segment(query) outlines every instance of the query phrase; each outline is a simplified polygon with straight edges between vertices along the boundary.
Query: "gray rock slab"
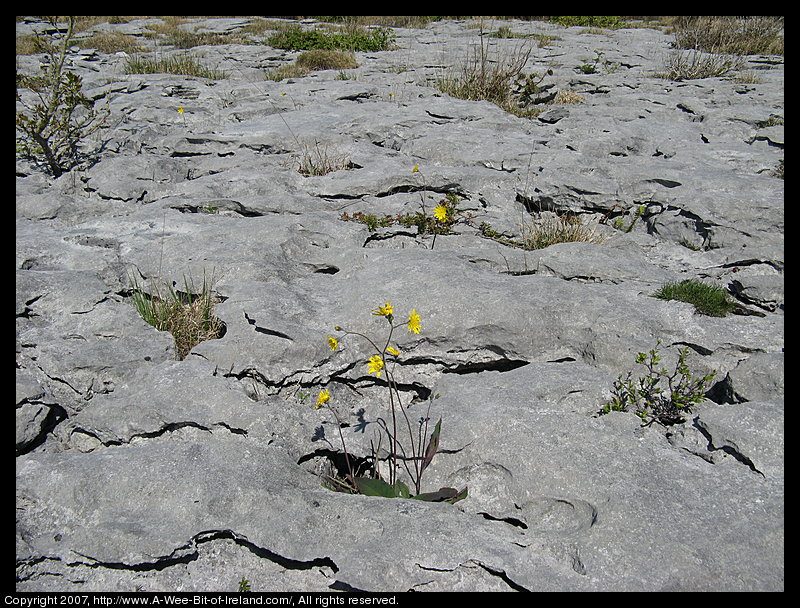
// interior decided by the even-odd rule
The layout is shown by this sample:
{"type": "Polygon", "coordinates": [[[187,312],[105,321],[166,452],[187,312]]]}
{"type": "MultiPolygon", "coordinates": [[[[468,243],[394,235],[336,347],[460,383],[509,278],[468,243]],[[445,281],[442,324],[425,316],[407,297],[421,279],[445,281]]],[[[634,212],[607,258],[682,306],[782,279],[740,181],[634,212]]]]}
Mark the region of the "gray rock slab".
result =
{"type": "MultiPolygon", "coordinates": [[[[657,28],[592,29],[518,20],[441,19],[421,28],[397,28],[392,50],[355,53],[357,69],[317,71],[284,80],[264,78],[300,55],[265,44],[272,29],[247,34],[248,44],[201,45],[187,51],[152,33],[160,18],[94,25],[80,36],[116,32],[132,37],[143,53],[171,60],[187,53],[225,78],[167,74],[126,74],[129,56],[74,46],[65,60],[97,107],[110,111],[108,125],[80,145],[81,162],[56,180],[31,159],[16,159],[16,311],[17,591],[108,591],[235,590],[243,575],[255,590],[585,590],[783,590],[784,182],[775,172],[784,155],[784,57],[748,56],[741,67],[759,78],[737,83],[738,74],[675,83],[661,76],[674,38],[657,28]],[[374,347],[354,331],[383,345],[389,325],[371,311],[389,301],[401,325],[414,307],[422,319],[420,335],[395,326],[397,398],[414,430],[419,418],[443,419],[441,445],[420,490],[469,486],[469,498],[452,505],[336,494],[321,487],[319,476],[345,464],[341,437],[357,459],[385,458],[387,442],[375,443],[388,416],[387,387],[365,365],[374,347]],[[632,412],[596,416],[614,385],[660,338],[667,368],[685,347],[693,374],[716,373],[707,397],[681,425],[644,427],[632,412]],[[580,103],[542,103],[538,119],[519,118],[486,101],[463,101],[440,92],[437,82],[482,49],[498,61],[529,48],[525,71],[543,75],[541,96],[572,92],[580,103]],[[132,289],[198,291],[205,280],[216,301],[213,314],[226,325],[222,338],[200,342],[179,362],[171,334],[149,327],[131,304],[132,289]],[[721,284],[749,313],[716,318],[699,315],[692,304],[651,297],[662,284],[687,277],[721,284]],[[563,213],[575,216],[605,238],[603,243],[567,242],[529,251],[514,245],[531,226],[563,213]],[[424,234],[408,220],[456,195],[459,206],[449,234],[424,234]],[[322,388],[330,390],[333,411],[313,407],[322,388]],[[490,37],[500,25],[535,39],[490,37]],[[309,162],[334,171],[299,172],[309,162]],[[329,334],[341,340],[334,352],[326,344],[329,334]],[[371,230],[366,215],[384,224],[371,230]]],[[[256,17],[192,17],[181,22],[182,31],[239,36],[256,17]]],[[[17,56],[18,70],[37,74],[44,54],[17,56]]],[[[18,36],[47,28],[39,17],[17,21],[18,36]]],[[[279,20],[313,30],[317,20],[279,20]]]]}
{"type": "MultiPolygon", "coordinates": [[[[561,587],[586,588],[586,582],[572,570],[545,556],[532,555],[506,538],[500,542],[503,549],[474,554],[474,549],[497,537],[488,522],[467,515],[449,505],[342,495],[320,489],[315,477],[303,472],[280,451],[240,441],[204,442],[154,442],[142,447],[112,448],[67,458],[33,454],[18,463],[18,504],[24,505],[18,524],[18,551],[29,555],[98,566],[104,564],[125,567],[189,561],[200,543],[214,536],[229,538],[286,565],[305,569],[327,567],[347,589],[404,591],[431,581],[436,570],[453,570],[471,561],[498,575],[515,563],[526,564],[530,586],[535,578],[541,590],[561,587]],[[114,529],[113,537],[95,534],[94,527],[114,529]],[[382,550],[389,543],[397,550],[387,553],[382,550]]],[[[235,576],[225,570],[221,576],[235,576]]]]}
{"type": "Polygon", "coordinates": [[[769,402],[749,401],[745,403],[720,406],[703,411],[694,423],[708,435],[710,446],[714,449],[726,451],[746,465],[768,478],[783,478],[783,456],[784,452],[783,431],[784,410],[782,402],[769,402]]]}
{"type": "MultiPolygon", "coordinates": [[[[616,588],[707,589],[749,586],[740,576],[748,576],[740,555],[721,559],[718,543],[746,552],[749,542],[755,555],[770,554],[773,565],[781,564],[782,526],[770,514],[771,508],[782,512],[781,469],[771,471],[779,478],[768,481],[734,458],[717,465],[673,449],[658,430],[642,428],[631,413],[615,413],[597,418],[576,415],[581,403],[598,383],[591,367],[569,362],[533,364],[505,373],[485,372],[472,376],[443,376],[435,389],[443,395],[434,405],[445,418],[442,428],[444,451],[429,483],[471,487],[471,502],[463,505],[498,520],[515,523],[522,542],[538,543],[563,559],[572,556],[574,567],[590,580],[617,571],[616,588]],[[638,538],[639,558],[618,562],[617,546],[628,545],[624,537],[638,538]],[[548,394],[535,388],[559,377],[565,388],[548,394]],[[737,488],[744,494],[723,498],[722,487],[737,488]],[[738,572],[726,582],[722,571],[738,572]],[[577,451],[570,448],[576,440],[582,447],[577,451]],[[763,525],[764,537],[753,531],[763,525]],[[770,541],[779,543],[774,549],[768,548],[770,541]],[[681,524],[666,525],[673,518],[681,524]],[[699,532],[709,526],[713,533],[699,532]]],[[[717,433],[722,434],[723,419],[741,432],[740,440],[764,466],[781,462],[782,447],[770,438],[782,425],[765,403],[738,410],[733,406],[708,406],[699,415],[719,422],[717,433]],[[752,424],[742,425],[737,421],[746,411],[752,424]]],[[[750,580],[772,580],[766,586],[781,585],[781,574],[764,571],[750,580]]]]}
{"type": "Polygon", "coordinates": [[[784,364],[784,354],[780,353],[756,353],[740,362],[736,367],[729,372],[728,377],[732,389],[733,397],[736,401],[759,401],[772,397],[783,399],[785,393],[784,364]]]}

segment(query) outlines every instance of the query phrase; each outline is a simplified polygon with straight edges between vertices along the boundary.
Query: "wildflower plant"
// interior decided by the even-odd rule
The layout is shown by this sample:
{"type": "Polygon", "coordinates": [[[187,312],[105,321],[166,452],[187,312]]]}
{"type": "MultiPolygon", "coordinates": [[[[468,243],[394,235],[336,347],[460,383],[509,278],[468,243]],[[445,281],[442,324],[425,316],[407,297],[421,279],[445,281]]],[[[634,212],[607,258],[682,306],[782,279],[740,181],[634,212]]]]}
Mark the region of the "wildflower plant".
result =
{"type": "Polygon", "coordinates": [[[393,216],[389,215],[379,216],[358,211],[351,214],[344,212],[339,217],[345,221],[355,221],[365,224],[371,233],[379,227],[387,227],[398,224],[408,228],[416,227],[418,236],[433,235],[430,249],[434,248],[437,235],[446,235],[451,234],[451,228],[459,219],[461,212],[458,207],[460,200],[459,195],[453,192],[449,192],[437,202],[430,214],[426,208],[426,202],[427,184],[424,176],[420,170],[419,165],[415,165],[411,171],[412,175],[417,173],[421,176],[422,184],[420,191],[420,210],[413,213],[404,213],[393,216]]]}
{"type": "MultiPolygon", "coordinates": [[[[347,468],[344,478],[326,477],[327,487],[336,491],[374,496],[408,498],[427,501],[454,503],[467,497],[467,489],[441,488],[437,491],[421,493],[422,477],[438,450],[441,430],[442,418],[438,420],[430,434],[430,401],[426,413],[413,425],[407,409],[402,403],[394,372],[401,353],[398,347],[392,343],[393,332],[405,326],[411,334],[419,335],[422,330],[421,317],[415,308],[411,310],[406,321],[396,321],[394,308],[389,301],[372,311],[372,315],[384,318],[389,329],[385,341],[376,341],[365,334],[336,326],[334,331],[343,332],[342,340],[350,335],[362,338],[372,347],[373,353],[365,362],[368,373],[385,382],[390,415],[388,422],[383,422],[382,429],[388,438],[389,448],[386,479],[382,479],[377,452],[373,447],[372,476],[357,476],[342,431],[342,422],[336,410],[331,404],[332,397],[327,387],[318,393],[315,409],[327,408],[336,420],[347,468]],[[414,489],[413,495],[407,484],[399,479],[403,469],[408,476],[414,489]],[[399,436],[407,431],[407,440],[401,443],[399,436]]],[[[328,347],[334,352],[339,348],[340,339],[329,335],[326,339],[328,347]]]]}
{"type": "Polygon", "coordinates": [[[658,350],[662,342],[659,338],[655,347],[647,353],[641,352],[636,355],[636,363],[645,367],[647,374],[633,381],[630,371],[624,380],[621,374],[614,383],[611,398],[598,413],[602,415],[615,411],[632,411],[640,417],[646,426],[655,422],[667,426],[684,422],[683,415],[691,412],[694,406],[702,401],[716,372],[701,376],[693,376],[686,362],[688,348],[680,349],[675,369],[671,374],[664,366],[659,366],[662,360],[658,350]],[[666,381],[666,388],[661,384],[662,380],[666,381]]]}

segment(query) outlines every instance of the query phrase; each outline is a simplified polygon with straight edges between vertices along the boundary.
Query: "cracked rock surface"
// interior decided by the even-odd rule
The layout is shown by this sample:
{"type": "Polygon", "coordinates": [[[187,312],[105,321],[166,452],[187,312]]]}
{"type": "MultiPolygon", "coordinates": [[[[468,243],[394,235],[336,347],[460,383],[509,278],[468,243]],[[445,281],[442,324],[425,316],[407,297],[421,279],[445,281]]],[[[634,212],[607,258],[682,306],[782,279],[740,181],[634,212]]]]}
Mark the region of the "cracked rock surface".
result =
{"type": "MultiPolygon", "coordinates": [[[[672,36],[648,27],[608,30],[603,35],[541,22],[504,22],[517,33],[558,35],[558,40],[531,53],[527,71],[552,70],[555,87],[581,95],[582,103],[547,105],[538,119],[517,118],[488,102],[453,99],[434,87],[442,69],[464,60],[481,35],[465,21],[440,21],[421,29],[396,28],[395,50],[356,54],[358,69],[318,72],[279,82],[263,79],[264,71],[288,63],[299,54],[255,42],[201,47],[203,64],[228,73],[220,80],[164,74],[124,74],[124,57],[74,48],[66,62],[111,117],[98,158],[54,180],[41,167],[16,161],[16,588],[20,591],[234,591],[243,576],[255,591],[522,591],[783,591],[784,182],[773,174],[783,148],[783,57],[748,56],[746,64],[761,82],[744,85],[730,77],[674,82],[657,77],[672,36]],[[396,379],[410,418],[443,418],[440,448],[423,480],[423,490],[468,486],[469,496],[455,505],[334,493],[322,486],[319,475],[343,460],[340,430],[354,458],[368,459],[386,410],[384,381],[367,372],[368,345],[349,335],[334,353],[325,344],[335,325],[381,338],[386,322],[369,312],[389,300],[401,316],[416,307],[424,325],[419,335],[398,329],[396,379]],[[715,384],[683,424],[644,426],[633,412],[597,415],[618,376],[635,370],[634,357],[662,340],[665,367],[675,366],[677,348],[689,348],[688,364],[697,375],[716,371],[715,384]],[[214,314],[225,324],[224,336],[199,343],[180,361],[172,336],[147,325],[131,303],[132,280],[175,287],[213,275],[214,314]],[[699,315],[691,304],[650,297],[663,283],[697,278],[727,289],[741,313],[719,318],[699,315]],[[606,239],[521,250],[522,223],[556,215],[577,215],[606,239]],[[450,234],[433,237],[396,223],[373,230],[342,213],[382,216],[429,211],[447,195],[457,195],[459,218],[450,234]],[[303,176],[297,169],[307,151],[323,150],[348,162],[323,176],[303,176]],[[587,75],[576,69],[597,51],[617,68],[587,75]],[[322,388],[328,388],[343,425],[312,405],[322,388]]],[[[180,27],[222,34],[240,31],[248,18],[192,18],[180,27]]],[[[96,26],[88,32],[125,32],[151,48],[161,43],[144,35],[151,18],[96,26]]],[[[36,71],[41,55],[17,56],[20,69],[36,71]]],[[[518,39],[485,39],[492,50],[514,49],[518,39]]],[[[26,17],[17,33],[41,24],[26,17]]]]}

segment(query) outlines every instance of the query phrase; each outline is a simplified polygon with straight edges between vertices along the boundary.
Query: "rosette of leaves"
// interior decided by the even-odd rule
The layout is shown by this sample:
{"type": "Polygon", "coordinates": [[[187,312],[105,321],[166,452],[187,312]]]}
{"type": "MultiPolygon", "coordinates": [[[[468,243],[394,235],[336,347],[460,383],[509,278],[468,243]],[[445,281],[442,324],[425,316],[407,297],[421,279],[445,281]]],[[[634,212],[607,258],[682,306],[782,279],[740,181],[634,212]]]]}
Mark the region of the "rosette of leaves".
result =
{"type": "MultiPolygon", "coordinates": [[[[449,487],[443,487],[436,491],[412,495],[407,485],[401,481],[390,484],[380,478],[354,477],[353,482],[359,493],[364,495],[391,498],[407,498],[432,502],[447,502],[452,504],[467,497],[467,487],[460,491],[449,487]]],[[[439,419],[431,436],[425,451],[419,473],[420,477],[431,462],[438,449],[442,420],[439,419]]]]}

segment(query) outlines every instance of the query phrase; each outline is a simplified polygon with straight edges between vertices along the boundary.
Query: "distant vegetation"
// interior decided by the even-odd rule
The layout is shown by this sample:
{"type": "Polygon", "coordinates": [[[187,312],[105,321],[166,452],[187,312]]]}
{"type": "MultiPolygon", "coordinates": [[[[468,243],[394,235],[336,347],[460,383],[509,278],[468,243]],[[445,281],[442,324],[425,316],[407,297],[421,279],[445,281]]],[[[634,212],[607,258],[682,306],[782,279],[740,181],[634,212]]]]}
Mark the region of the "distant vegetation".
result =
{"type": "Polygon", "coordinates": [[[669,27],[675,38],[673,45],[677,49],[668,56],[665,63],[665,72],[659,75],[676,81],[725,76],[743,66],[745,56],[759,54],[784,55],[783,17],[686,16],[674,18],[669,27]]]}
{"type": "Polygon", "coordinates": [[[394,36],[390,30],[386,28],[369,29],[356,25],[347,26],[341,29],[333,30],[327,30],[323,28],[305,29],[298,25],[291,25],[266,38],[266,43],[273,47],[290,50],[310,50],[314,49],[360,51],[372,52],[390,49],[394,36]]]}
{"type": "Polygon", "coordinates": [[[294,62],[281,66],[277,69],[269,70],[266,74],[266,79],[279,81],[288,78],[295,78],[304,76],[312,71],[334,69],[339,70],[357,68],[357,63],[353,53],[333,50],[319,49],[302,52],[294,62]]]}
{"type": "Polygon", "coordinates": [[[692,49],[711,53],[737,55],[767,54],[784,55],[783,17],[758,16],[744,17],[718,16],[684,16],[675,18],[672,25],[676,49],[692,49]]]}

